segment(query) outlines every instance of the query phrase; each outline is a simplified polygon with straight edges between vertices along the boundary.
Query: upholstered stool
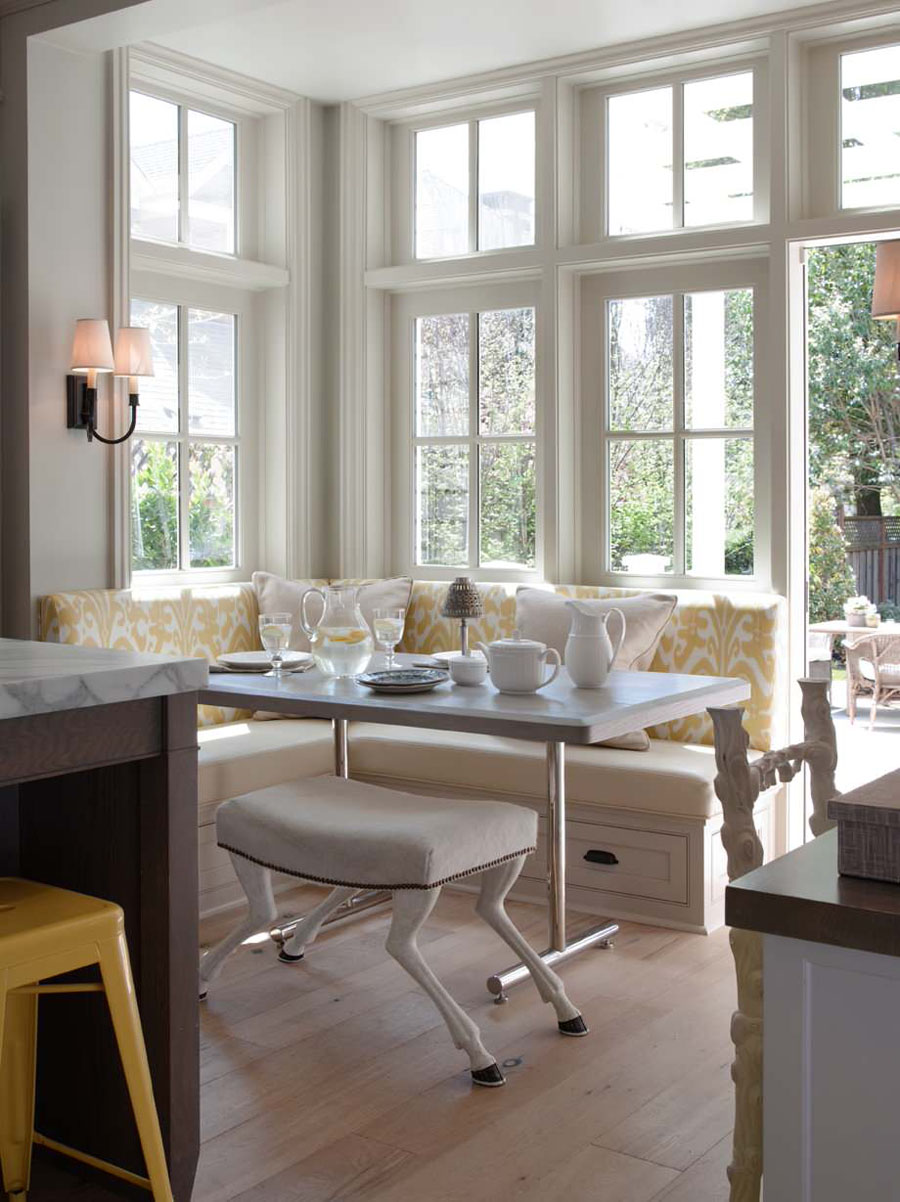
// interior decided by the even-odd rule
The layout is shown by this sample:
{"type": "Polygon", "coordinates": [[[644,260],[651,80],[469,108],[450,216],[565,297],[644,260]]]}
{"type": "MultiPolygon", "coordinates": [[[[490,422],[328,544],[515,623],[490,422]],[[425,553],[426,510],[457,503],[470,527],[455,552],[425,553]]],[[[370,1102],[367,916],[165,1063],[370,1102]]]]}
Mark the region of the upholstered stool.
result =
{"type": "MultiPolygon", "coordinates": [[[[172,1196],[129,961],[122,910],[115,904],[66,890],[15,878],[0,878],[0,1157],[4,1189],[11,1199],[25,1199],[29,1185],[32,1144],[38,1143],[150,1189],[156,1202],[171,1202],[172,1196]],[[147,1168],[147,1179],[58,1143],[33,1131],[38,1004],[39,994],[105,992],[147,1168]],[[99,966],[102,984],[40,984],[51,978],[94,964],[99,966]]],[[[72,1107],[87,1104],[85,1097],[73,1093],[72,1107]]]]}
{"type": "Polygon", "coordinates": [[[391,891],[393,914],[386,949],[433,999],[457,1047],[468,1053],[473,1080],[480,1085],[503,1085],[504,1079],[493,1056],[483,1047],[478,1027],[447,992],[425,963],[417,944],[418,933],[433,908],[443,885],[481,872],[482,882],[476,909],[527,966],[542,999],[555,1008],[561,1033],[580,1037],[588,1032],[583,1018],[565,995],[563,984],[524,939],[505,911],[504,900],[536,842],[537,820],[534,811],[504,802],[445,799],[412,795],[337,777],[317,777],[263,789],[224,803],[217,812],[217,842],[229,851],[249,903],[248,917],[200,960],[201,997],[231,951],[248,937],[270,927],[276,916],[270,877],[272,868],[307,881],[337,886],[321,904],[300,920],[280,956],[287,962],[300,960],[329,914],[360,889],[391,891]]]}

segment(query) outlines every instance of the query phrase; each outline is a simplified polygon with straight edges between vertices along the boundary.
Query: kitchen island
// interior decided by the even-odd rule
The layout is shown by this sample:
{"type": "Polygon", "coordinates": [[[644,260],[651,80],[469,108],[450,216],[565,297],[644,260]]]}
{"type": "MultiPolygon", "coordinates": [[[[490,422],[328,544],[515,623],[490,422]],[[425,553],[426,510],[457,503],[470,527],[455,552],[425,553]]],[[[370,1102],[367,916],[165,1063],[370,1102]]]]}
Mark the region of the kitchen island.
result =
{"type": "Polygon", "coordinates": [[[765,1202],[887,1202],[900,1198],[897,1163],[897,1083],[900,1078],[900,1046],[895,1033],[900,1008],[900,885],[837,875],[837,832],[832,829],[800,848],[734,881],[726,890],[726,924],[761,933],[763,941],[763,1171],[765,1202]]]}
{"type": "MultiPolygon", "coordinates": [[[[197,691],[207,684],[206,661],[79,646],[0,639],[0,875],[17,875],[99,896],[122,905],[147,1049],[175,1198],[180,1202],[190,1199],[199,1146],[197,974],[197,691]]],[[[49,1138],[140,1173],[144,1168],[112,1031],[103,1002],[92,994],[42,997],[40,1005],[36,1129],[49,1138]]],[[[37,1153],[31,1199],[84,1198],[109,1196],[101,1177],[95,1189],[73,1184],[84,1169],[66,1160],[47,1167],[37,1153]]]]}

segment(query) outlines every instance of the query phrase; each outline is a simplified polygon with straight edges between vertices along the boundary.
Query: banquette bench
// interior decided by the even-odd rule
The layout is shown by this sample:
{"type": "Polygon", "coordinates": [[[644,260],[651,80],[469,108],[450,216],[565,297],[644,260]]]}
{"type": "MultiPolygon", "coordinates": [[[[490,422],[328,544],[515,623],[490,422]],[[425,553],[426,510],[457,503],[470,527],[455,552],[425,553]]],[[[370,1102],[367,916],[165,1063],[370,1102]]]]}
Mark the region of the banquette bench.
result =
{"type": "MultiPolygon", "coordinates": [[[[650,729],[650,750],[634,751],[597,746],[568,748],[567,757],[569,900],[573,909],[700,931],[722,924],[726,866],[720,840],[721,810],[713,789],[715,770],[711,726],[705,714],[650,729]],[[608,851],[607,864],[585,860],[586,851],[608,851]]],[[[41,601],[41,634],[45,640],[208,657],[257,647],[257,598],[251,583],[175,589],[88,590],[47,595],[41,601]]],[[[743,592],[728,595],[676,590],[677,604],[661,638],[651,670],[745,677],[753,689],[744,720],[754,749],[765,752],[783,736],[785,601],[774,595],[743,592]]],[[[331,730],[323,720],[259,720],[250,713],[199,707],[200,912],[209,913],[241,898],[228,857],[215,844],[214,815],[221,802],[249,791],[333,770],[331,730]]],[[[502,738],[355,723],[351,729],[351,772],[354,777],[415,792],[495,797],[533,805],[543,817],[544,747],[502,738]]],[[[439,615],[446,584],[417,580],[413,583],[402,650],[422,654],[456,647],[459,627],[439,615]]],[[[472,627],[471,639],[486,641],[512,633],[516,613],[515,584],[481,584],[485,613],[472,627]]],[[[777,795],[754,814],[761,838],[770,857],[784,851],[783,800],[777,795]]],[[[528,861],[517,888],[518,896],[545,897],[542,847],[528,861]]],[[[569,596],[626,597],[639,590],[556,585],[556,591],[569,596]]]]}

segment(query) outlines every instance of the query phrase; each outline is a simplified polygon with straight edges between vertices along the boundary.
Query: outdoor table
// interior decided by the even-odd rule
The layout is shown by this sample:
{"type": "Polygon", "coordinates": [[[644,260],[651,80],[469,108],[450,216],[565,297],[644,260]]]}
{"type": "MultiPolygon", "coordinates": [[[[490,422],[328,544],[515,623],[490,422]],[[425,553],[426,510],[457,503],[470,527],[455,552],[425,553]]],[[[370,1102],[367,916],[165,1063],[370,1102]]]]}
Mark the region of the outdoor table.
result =
{"type": "MultiPolygon", "coordinates": [[[[215,674],[199,697],[202,704],[279,712],[287,716],[327,718],[333,721],[336,775],[349,777],[348,722],[359,721],[494,735],[546,743],[549,918],[549,946],[541,957],[552,966],[593,945],[607,943],[619,931],[616,922],[605,921],[569,942],[566,931],[566,849],[565,744],[588,745],[701,712],[708,707],[743,702],[750,696],[750,684],[742,679],[654,672],[612,671],[602,689],[575,689],[564,670],[553,683],[533,695],[500,694],[489,681],[479,686],[438,685],[432,692],[402,695],[373,692],[352,678],[334,679],[316,669],[282,676],[215,674]]],[[[502,999],[505,989],[528,976],[526,966],[519,964],[495,974],[488,981],[489,990],[502,999]]],[[[399,663],[420,661],[423,656],[398,656],[399,663]]]]}

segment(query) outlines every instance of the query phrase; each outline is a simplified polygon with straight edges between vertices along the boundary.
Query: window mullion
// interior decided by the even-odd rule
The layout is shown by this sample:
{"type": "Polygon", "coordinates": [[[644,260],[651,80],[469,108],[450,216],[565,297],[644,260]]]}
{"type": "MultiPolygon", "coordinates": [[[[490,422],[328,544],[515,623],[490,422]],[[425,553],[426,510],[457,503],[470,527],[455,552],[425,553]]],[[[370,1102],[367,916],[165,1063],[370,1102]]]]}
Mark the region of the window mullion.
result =
{"type": "Polygon", "coordinates": [[[179,491],[178,502],[179,524],[179,555],[180,567],[184,570],[190,570],[189,521],[189,500],[190,490],[189,467],[188,380],[188,310],[186,306],[178,305],[178,392],[179,402],[178,477],[179,491]]]}
{"type": "Polygon", "coordinates": [[[478,160],[479,153],[478,138],[478,121],[474,120],[469,123],[469,194],[468,198],[469,206],[468,210],[469,230],[469,253],[477,252],[479,245],[478,227],[479,211],[479,193],[478,160]]]}
{"type": "Polygon", "coordinates": [[[672,87],[673,107],[672,133],[673,137],[673,226],[677,229],[685,228],[684,184],[684,84],[679,82],[672,87]]]}
{"type": "Polygon", "coordinates": [[[190,239],[188,201],[188,108],[184,105],[179,105],[178,112],[178,155],[179,185],[178,189],[179,201],[179,241],[184,244],[188,244],[190,239]]]}
{"type": "Polygon", "coordinates": [[[470,312],[469,317],[469,540],[468,564],[472,568],[480,567],[480,481],[479,410],[479,314],[470,312]]]}
{"type": "Polygon", "coordinates": [[[685,412],[684,329],[684,294],[676,294],[673,298],[673,426],[674,489],[673,572],[677,575],[686,575],[685,553],[686,539],[685,454],[684,418],[685,412]]]}

